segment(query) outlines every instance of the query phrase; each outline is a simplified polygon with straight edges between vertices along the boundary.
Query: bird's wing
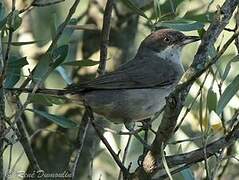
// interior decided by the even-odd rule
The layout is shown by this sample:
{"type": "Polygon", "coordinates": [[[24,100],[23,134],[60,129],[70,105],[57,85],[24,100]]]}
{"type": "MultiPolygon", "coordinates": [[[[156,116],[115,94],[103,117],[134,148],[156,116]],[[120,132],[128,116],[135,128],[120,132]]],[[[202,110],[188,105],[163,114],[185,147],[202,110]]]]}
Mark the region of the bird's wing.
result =
{"type": "Polygon", "coordinates": [[[178,67],[175,68],[176,65],[171,62],[166,61],[162,59],[156,58],[150,59],[146,58],[142,59],[139,61],[133,60],[123,65],[115,71],[101,76],[93,80],[81,85],[77,86],[71,86],[67,89],[75,88],[74,89],[88,90],[101,89],[132,89],[145,88],[160,87],[170,85],[178,81],[179,76],[180,77],[178,67]]]}

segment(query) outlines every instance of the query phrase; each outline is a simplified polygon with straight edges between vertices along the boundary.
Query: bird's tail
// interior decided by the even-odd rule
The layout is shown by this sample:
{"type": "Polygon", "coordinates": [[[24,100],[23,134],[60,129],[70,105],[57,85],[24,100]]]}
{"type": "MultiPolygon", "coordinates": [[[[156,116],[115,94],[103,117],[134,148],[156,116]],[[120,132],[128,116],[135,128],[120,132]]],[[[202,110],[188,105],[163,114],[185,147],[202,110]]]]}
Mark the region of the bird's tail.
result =
{"type": "MultiPolygon", "coordinates": [[[[71,91],[73,90],[67,89],[37,89],[35,93],[42,94],[55,95],[57,96],[69,94],[76,94],[78,93],[71,91]]],[[[35,90],[28,88],[5,88],[7,91],[16,92],[31,93],[35,90]]]]}

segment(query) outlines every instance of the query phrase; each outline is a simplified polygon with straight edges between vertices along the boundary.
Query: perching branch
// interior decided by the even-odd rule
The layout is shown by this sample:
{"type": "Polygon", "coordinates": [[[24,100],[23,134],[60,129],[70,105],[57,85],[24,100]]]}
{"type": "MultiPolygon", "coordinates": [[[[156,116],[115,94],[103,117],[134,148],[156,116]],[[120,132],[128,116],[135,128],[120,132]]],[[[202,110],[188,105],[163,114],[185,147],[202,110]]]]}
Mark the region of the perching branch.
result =
{"type": "MultiPolygon", "coordinates": [[[[193,62],[189,69],[187,70],[183,79],[183,83],[177,86],[174,92],[172,92],[166,101],[166,106],[162,121],[157,131],[157,134],[153,142],[151,150],[147,154],[143,162],[143,172],[139,174],[146,174],[146,178],[152,175],[157,171],[157,161],[160,157],[160,151],[162,144],[167,142],[172,135],[176,125],[177,119],[181,111],[186,97],[194,81],[213,64],[217,61],[221,54],[218,55],[209,62],[208,61],[209,50],[213,45],[220,34],[228,23],[235,9],[238,4],[238,0],[226,0],[222,7],[218,9],[216,13],[213,21],[204,35],[202,41],[196,54],[193,62]]],[[[233,36],[232,41],[236,38],[233,36]]],[[[237,36],[238,32],[234,35],[237,36]]]]}

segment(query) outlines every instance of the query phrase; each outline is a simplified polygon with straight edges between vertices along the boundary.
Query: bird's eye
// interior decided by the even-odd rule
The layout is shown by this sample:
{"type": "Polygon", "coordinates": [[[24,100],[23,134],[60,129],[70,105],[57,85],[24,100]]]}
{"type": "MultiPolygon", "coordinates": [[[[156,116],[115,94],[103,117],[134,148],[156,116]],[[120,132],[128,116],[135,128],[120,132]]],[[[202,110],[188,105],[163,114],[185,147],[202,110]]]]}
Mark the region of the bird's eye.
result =
{"type": "Polygon", "coordinates": [[[171,40],[167,37],[166,36],[163,40],[167,43],[171,42],[169,41],[171,40]]]}

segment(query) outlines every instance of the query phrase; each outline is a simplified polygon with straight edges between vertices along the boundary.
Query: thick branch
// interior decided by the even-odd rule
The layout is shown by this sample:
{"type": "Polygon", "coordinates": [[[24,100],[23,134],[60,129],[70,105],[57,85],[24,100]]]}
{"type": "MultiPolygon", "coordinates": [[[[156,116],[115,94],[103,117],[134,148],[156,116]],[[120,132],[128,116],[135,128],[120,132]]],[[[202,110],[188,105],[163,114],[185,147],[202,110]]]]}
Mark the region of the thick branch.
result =
{"type": "Polygon", "coordinates": [[[112,10],[113,10],[114,0],[108,0],[106,4],[103,20],[103,25],[101,33],[101,37],[100,52],[100,63],[97,71],[99,75],[104,74],[106,65],[107,55],[107,51],[109,39],[110,31],[110,26],[112,10]]]}

